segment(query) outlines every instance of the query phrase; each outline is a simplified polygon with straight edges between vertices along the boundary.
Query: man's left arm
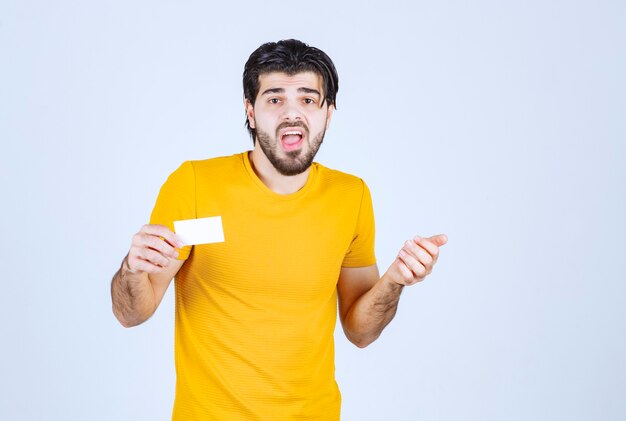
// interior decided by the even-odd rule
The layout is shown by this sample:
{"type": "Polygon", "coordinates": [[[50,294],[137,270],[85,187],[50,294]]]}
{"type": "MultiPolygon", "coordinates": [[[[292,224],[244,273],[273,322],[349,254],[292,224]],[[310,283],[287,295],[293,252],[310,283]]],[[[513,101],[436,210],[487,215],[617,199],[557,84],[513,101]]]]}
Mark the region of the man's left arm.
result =
{"type": "Polygon", "coordinates": [[[421,281],[430,274],[439,256],[439,248],[447,242],[447,238],[444,234],[426,238],[417,237],[406,242],[396,258],[382,277],[379,277],[377,265],[356,268],[342,267],[337,287],[338,293],[340,320],[347,338],[358,347],[363,348],[375,341],[379,336],[384,328],[394,317],[402,290],[405,286],[409,286],[421,281]]]}

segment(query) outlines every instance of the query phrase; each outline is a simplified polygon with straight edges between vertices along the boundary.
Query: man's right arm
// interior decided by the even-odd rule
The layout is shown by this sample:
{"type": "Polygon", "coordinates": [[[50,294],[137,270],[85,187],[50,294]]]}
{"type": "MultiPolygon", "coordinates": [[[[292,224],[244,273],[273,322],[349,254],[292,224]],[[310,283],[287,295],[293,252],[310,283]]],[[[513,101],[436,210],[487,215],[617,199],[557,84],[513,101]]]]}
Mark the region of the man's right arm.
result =
{"type": "Polygon", "coordinates": [[[168,227],[161,225],[144,225],[140,231],[134,235],[129,252],[122,262],[121,267],[112,279],[111,289],[113,313],[124,327],[131,327],[141,324],[151,316],[159,305],[171,281],[183,264],[185,260],[177,260],[178,254],[176,247],[180,249],[183,245],[179,238],[168,227]]]}

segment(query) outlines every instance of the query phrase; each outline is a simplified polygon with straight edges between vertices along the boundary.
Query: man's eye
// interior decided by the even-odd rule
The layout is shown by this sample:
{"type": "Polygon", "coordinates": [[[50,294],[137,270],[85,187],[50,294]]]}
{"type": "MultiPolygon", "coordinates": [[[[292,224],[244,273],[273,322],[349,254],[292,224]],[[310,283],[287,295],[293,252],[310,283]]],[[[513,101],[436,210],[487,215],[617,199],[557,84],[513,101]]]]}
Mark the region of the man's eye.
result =
{"type": "Polygon", "coordinates": [[[271,100],[270,98],[270,103],[274,104],[278,104],[279,103],[279,99],[277,98],[272,98],[271,100]]]}
{"type": "Polygon", "coordinates": [[[303,101],[307,104],[313,104],[314,102],[314,100],[310,98],[307,98],[303,101]]]}

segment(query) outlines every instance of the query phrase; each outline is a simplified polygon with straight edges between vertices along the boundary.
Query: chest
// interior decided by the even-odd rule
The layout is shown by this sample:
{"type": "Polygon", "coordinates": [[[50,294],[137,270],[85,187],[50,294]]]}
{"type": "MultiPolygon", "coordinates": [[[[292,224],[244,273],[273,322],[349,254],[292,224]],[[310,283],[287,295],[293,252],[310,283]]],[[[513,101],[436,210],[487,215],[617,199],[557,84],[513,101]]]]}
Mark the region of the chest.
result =
{"type": "Polygon", "coordinates": [[[326,197],[322,200],[278,201],[259,200],[255,196],[225,193],[197,203],[198,217],[221,215],[225,242],[195,246],[190,261],[207,287],[243,296],[252,295],[257,298],[289,294],[287,299],[303,304],[318,299],[325,300],[334,293],[343,258],[352,241],[358,209],[341,202],[342,197],[326,197]]]}

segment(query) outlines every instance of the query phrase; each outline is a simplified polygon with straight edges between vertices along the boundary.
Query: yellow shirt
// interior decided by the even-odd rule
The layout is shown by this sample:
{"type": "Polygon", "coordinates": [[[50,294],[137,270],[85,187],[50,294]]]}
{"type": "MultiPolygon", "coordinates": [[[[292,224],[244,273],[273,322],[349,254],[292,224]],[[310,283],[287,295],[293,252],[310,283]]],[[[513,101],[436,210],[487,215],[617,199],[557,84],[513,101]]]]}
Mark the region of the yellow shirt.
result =
{"type": "Polygon", "coordinates": [[[225,242],[184,247],[179,258],[187,259],[175,279],[176,304],[175,353],[177,380],[173,420],[242,420],[339,420],[341,397],[334,375],[334,344],[333,337],[337,311],[336,285],[341,267],[360,267],[374,264],[374,220],[369,190],[362,179],[313,163],[306,185],[296,193],[285,195],[276,194],[266,187],[253,171],[246,152],[232,156],[183,163],[168,179],[161,189],[150,222],[173,227],[173,221],[221,215],[225,242]]]}

